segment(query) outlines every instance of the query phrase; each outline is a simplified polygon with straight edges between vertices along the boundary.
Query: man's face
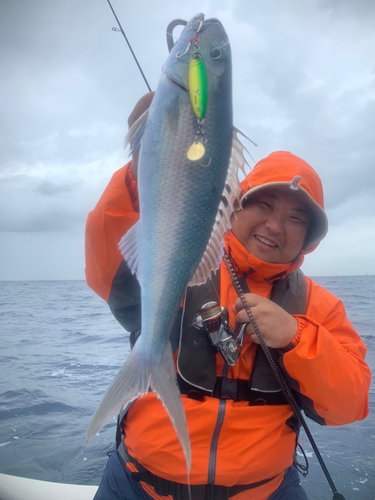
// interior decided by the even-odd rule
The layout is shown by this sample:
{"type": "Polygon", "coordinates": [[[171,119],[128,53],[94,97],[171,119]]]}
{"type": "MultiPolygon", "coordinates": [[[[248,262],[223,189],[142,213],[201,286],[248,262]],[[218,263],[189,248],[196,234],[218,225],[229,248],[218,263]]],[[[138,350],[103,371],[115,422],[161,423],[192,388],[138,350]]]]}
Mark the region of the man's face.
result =
{"type": "Polygon", "coordinates": [[[232,216],[232,231],[235,236],[249,252],[263,261],[271,263],[286,263],[292,261],[300,252],[303,247],[310,223],[310,211],[307,205],[291,194],[270,187],[254,194],[241,211],[232,216]]]}

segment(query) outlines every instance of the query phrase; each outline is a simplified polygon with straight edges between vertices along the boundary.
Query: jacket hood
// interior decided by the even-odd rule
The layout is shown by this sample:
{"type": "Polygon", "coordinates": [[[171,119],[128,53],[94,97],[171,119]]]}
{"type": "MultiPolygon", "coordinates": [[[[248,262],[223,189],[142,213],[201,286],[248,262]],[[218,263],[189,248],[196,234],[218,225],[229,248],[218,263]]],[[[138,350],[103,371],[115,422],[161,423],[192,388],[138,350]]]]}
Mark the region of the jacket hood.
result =
{"type": "Polygon", "coordinates": [[[271,282],[276,279],[283,278],[301,266],[304,260],[303,253],[302,251],[292,262],[284,263],[270,263],[263,261],[252,254],[244,247],[231,231],[225,236],[226,244],[226,251],[234,264],[236,272],[241,275],[245,274],[249,274],[254,281],[266,281],[271,282]]]}
{"type": "Polygon", "coordinates": [[[266,188],[273,188],[285,191],[296,196],[308,205],[311,211],[312,217],[309,229],[302,252],[304,255],[314,250],[327,233],[328,227],[328,222],[326,214],[324,210],[324,198],[322,184],[319,176],[315,170],[306,162],[297,156],[289,152],[280,151],[272,153],[257,163],[248,176],[242,182],[242,186],[244,193],[240,200],[240,206],[257,192],[266,188]]]}

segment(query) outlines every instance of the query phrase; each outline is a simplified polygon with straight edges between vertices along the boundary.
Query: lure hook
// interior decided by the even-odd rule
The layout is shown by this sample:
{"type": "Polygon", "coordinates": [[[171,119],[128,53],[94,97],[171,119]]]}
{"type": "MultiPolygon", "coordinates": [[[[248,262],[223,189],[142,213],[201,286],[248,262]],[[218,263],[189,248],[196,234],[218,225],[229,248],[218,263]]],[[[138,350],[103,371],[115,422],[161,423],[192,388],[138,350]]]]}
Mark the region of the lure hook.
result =
{"type": "Polygon", "coordinates": [[[203,21],[201,20],[200,19],[198,28],[199,29],[195,30],[195,36],[194,38],[190,40],[190,44],[194,44],[194,48],[197,49],[199,48],[198,39],[198,34],[199,34],[203,24],[203,21]]]}
{"type": "Polygon", "coordinates": [[[211,163],[212,158],[210,156],[207,164],[203,164],[199,161],[196,162],[202,167],[208,167],[212,164],[211,163]]]}
{"type": "MultiPolygon", "coordinates": [[[[173,31],[176,26],[181,25],[186,26],[187,22],[179,19],[173,21],[168,25],[167,30],[167,43],[170,52],[174,45],[173,38],[173,31]]],[[[196,50],[198,47],[198,35],[203,25],[203,20],[198,20],[199,24],[197,30],[195,30],[195,37],[189,41],[186,49],[183,53],[177,52],[176,57],[177,59],[181,58],[186,55],[193,43],[196,50]]]]}
{"type": "Polygon", "coordinates": [[[201,21],[200,19],[198,29],[197,28],[196,33],[197,35],[200,31],[202,27],[203,23],[202,19],[201,21]]]}
{"type": "Polygon", "coordinates": [[[166,32],[167,44],[169,52],[171,52],[172,48],[174,47],[173,34],[173,30],[178,26],[186,26],[187,22],[181,19],[175,19],[168,24],[166,32]]]}
{"type": "Polygon", "coordinates": [[[176,54],[176,58],[178,59],[183,57],[189,50],[191,46],[191,42],[190,40],[185,51],[181,54],[179,53],[181,52],[177,52],[176,54]]]}

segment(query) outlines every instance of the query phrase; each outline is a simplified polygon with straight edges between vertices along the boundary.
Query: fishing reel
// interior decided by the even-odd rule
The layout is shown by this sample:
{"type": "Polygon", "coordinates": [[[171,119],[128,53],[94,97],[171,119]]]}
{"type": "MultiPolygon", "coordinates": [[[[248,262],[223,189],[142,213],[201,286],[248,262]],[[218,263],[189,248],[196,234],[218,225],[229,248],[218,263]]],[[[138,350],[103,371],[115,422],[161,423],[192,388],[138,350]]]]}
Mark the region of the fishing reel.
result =
{"type": "Polygon", "coordinates": [[[227,364],[230,366],[234,366],[239,358],[240,349],[242,345],[243,336],[246,325],[242,325],[239,333],[237,337],[228,320],[228,309],[225,307],[220,307],[219,302],[208,302],[200,308],[195,319],[195,324],[206,331],[212,343],[218,350],[227,364]]]}

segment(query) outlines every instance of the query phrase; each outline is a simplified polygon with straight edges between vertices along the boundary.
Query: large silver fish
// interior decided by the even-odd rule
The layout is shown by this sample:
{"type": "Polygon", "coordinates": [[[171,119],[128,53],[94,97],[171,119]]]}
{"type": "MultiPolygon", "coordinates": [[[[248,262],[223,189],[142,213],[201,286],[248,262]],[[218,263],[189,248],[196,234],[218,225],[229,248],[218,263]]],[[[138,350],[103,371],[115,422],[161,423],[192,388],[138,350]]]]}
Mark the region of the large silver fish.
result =
{"type": "Polygon", "coordinates": [[[91,422],[87,434],[87,441],[122,409],[135,399],[147,393],[150,386],[162,403],[173,424],[184,451],[188,470],[191,464],[190,444],[185,415],[177,382],[171,346],[169,340],[171,327],[187,286],[205,282],[212,271],[219,267],[223,251],[223,235],[229,228],[234,199],[238,194],[239,185],[237,176],[238,168],[243,167],[242,148],[232,124],[231,55],[229,42],[222,24],[216,19],[205,19],[202,13],[188,22],[178,41],[174,45],[166,62],[150,109],[135,123],[127,136],[130,143],[141,143],[138,176],[141,220],[124,236],[119,246],[132,272],[136,273],[141,286],[142,333],[121,370],[105,395],[91,422]],[[197,49],[206,63],[208,100],[204,118],[197,118],[189,93],[189,68],[192,56],[197,49]]]}

